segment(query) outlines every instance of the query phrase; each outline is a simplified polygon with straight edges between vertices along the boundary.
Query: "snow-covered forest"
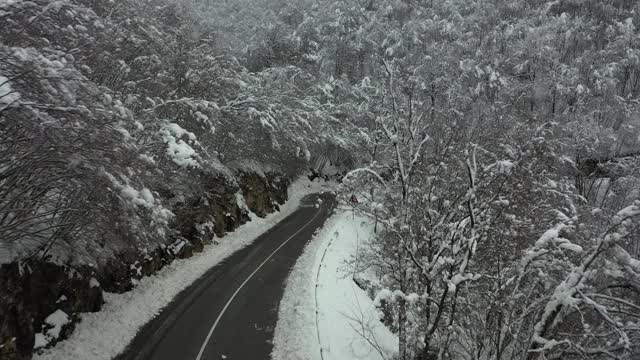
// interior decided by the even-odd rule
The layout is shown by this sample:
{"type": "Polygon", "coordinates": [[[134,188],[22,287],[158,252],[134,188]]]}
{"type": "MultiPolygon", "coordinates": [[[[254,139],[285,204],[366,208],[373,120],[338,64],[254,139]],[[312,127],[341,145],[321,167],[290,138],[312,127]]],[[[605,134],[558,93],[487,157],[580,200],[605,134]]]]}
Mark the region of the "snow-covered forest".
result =
{"type": "MultiPolygon", "coordinates": [[[[224,2],[220,4],[174,1],[12,1],[0,1],[1,41],[0,113],[2,117],[2,174],[0,230],[3,250],[13,256],[30,256],[35,247],[45,253],[52,247],[62,247],[94,257],[94,245],[109,248],[124,237],[141,245],[163,243],[171,216],[168,199],[196,193],[209,174],[224,174],[230,165],[248,160],[277,168],[289,175],[300,173],[316,151],[351,152],[366,139],[366,132],[338,118],[343,112],[329,101],[330,93],[316,74],[285,62],[294,55],[280,54],[272,59],[283,63],[269,67],[266,63],[259,72],[251,72],[244,66],[252,60],[243,57],[241,49],[229,48],[224,25],[217,20],[241,15],[252,6],[224,2]]],[[[283,51],[301,51],[291,43],[283,51]]],[[[236,46],[248,39],[235,39],[236,46]]]]}
{"type": "MultiPolygon", "coordinates": [[[[631,0],[151,0],[0,0],[0,263],[48,260],[61,264],[87,264],[99,268],[125,250],[145,253],[174,244],[184,233],[179,220],[192,215],[186,210],[214,188],[233,197],[239,188],[238,171],[271,172],[289,180],[310,170],[344,175],[340,196],[347,200],[355,194],[359,200],[355,209],[375,223],[376,235],[361,252],[358,271],[374,274],[370,287],[383,322],[399,338],[398,359],[413,359],[638,359],[640,351],[640,2],[631,0]]],[[[196,230],[213,232],[213,223],[202,220],[196,230]]]]}

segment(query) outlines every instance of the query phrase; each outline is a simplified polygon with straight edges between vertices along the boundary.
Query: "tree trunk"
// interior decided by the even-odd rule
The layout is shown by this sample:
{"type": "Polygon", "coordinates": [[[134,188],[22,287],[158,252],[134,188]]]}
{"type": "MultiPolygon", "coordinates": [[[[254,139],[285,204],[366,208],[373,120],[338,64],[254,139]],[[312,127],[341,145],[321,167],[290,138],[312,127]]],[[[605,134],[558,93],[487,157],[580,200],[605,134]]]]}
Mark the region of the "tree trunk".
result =
{"type": "Polygon", "coordinates": [[[399,354],[401,360],[409,360],[408,357],[406,325],[407,320],[406,309],[406,304],[403,298],[400,300],[398,321],[399,327],[398,326],[399,346],[399,354]]]}

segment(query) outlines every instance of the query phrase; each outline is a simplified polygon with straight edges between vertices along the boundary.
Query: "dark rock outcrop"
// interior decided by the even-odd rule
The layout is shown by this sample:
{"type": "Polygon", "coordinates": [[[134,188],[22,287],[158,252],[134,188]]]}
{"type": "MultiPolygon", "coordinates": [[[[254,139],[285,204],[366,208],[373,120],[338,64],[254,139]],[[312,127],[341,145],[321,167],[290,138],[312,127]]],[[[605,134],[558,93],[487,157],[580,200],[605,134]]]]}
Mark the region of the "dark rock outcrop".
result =
{"type": "Polygon", "coordinates": [[[139,279],[145,276],[149,276],[155,273],[171,262],[176,258],[176,254],[171,246],[163,245],[148,253],[137,251],[124,251],[119,253],[113,258],[108,260],[97,272],[96,277],[99,281],[103,290],[107,292],[118,293],[129,291],[134,287],[133,279],[139,279]]]}
{"type": "Polygon", "coordinates": [[[222,237],[225,233],[233,230],[250,219],[247,212],[238,205],[237,193],[240,189],[237,184],[223,177],[212,176],[207,179],[203,185],[203,192],[179,204],[174,211],[176,215],[174,226],[180,236],[192,244],[196,252],[202,251],[203,245],[211,240],[215,236],[222,237]]]}
{"type": "Polygon", "coordinates": [[[238,176],[245,202],[248,208],[259,217],[264,217],[268,214],[279,209],[279,204],[283,204],[287,199],[287,189],[289,184],[288,180],[276,174],[271,173],[264,175],[256,173],[251,173],[239,171],[238,176]]]}
{"type": "MultiPolygon", "coordinates": [[[[93,268],[87,266],[75,267],[64,266],[42,261],[32,261],[22,264],[14,263],[1,265],[0,271],[0,359],[29,359],[35,343],[35,335],[47,329],[45,319],[59,309],[70,317],[70,322],[62,327],[60,334],[62,339],[72,331],[80,313],[98,311],[103,303],[102,290],[94,276],[95,272],[93,268]]],[[[53,345],[59,339],[53,339],[48,345],[53,345]]]]}

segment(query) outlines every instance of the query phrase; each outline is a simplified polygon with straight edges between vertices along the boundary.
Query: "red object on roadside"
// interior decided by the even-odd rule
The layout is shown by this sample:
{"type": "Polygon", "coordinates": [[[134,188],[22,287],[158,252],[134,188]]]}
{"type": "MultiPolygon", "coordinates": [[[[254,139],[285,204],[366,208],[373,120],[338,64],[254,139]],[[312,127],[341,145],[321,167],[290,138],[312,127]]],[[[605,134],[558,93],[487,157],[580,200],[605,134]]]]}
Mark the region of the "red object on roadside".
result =
{"type": "Polygon", "coordinates": [[[352,194],[351,199],[350,198],[351,203],[356,204],[360,203],[359,202],[356,196],[354,195],[356,194],[352,194]]]}

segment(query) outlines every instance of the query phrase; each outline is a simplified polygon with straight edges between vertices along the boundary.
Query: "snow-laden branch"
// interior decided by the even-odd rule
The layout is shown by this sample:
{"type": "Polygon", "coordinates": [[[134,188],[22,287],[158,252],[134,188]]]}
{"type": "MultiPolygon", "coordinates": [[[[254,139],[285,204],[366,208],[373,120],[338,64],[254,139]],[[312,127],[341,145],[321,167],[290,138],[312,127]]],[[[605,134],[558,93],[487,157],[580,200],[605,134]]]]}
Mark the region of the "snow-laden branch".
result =
{"type": "Polygon", "coordinates": [[[348,173],[343,177],[343,181],[347,180],[349,177],[361,172],[364,172],[374,176],[374,178],[378,180],[384,187],[388,187],[384,179],[376,172],[368,168],[359,168],[354,170],[353,170],[348,173]]]}
{"type": "MultiPolygon", "coordinates": [[[[586,280],[594,275],[590,269],[596,259],[608,250],[612,248],[615,257],[624,264],[633,268],[640,264],[637,260],[631,258],[628,253],[620,251],[619,241],[628,235],[628,227],[632,219],[640,215],[640,202],[618,211],[611,226],[582,261],[579,266],[575,267],[555,289],[550,299],[547,303],[541,316],[534,326],[534,331],[529,349],[530,354],[529,358],[533,359],[533,354],[548,350],[557,346],[567,343],[567,341],[559,341],[546,338],[547,334],[558,324],[563,308],[575,306],[583,300],[588,304],[594,305],[587,299],[579,300],[579,293],[586,280]]],[[[559,237],[557,231],[548,233],[535,244],[538,248],[548,238],[559,237]]]]}
{"type": "Polygon", "coordinates": [[[420,157],[422,152],[422,148],[431,138],[426,134],[425,134],[422,139],[414,153],[412,159],[408,168],[408,174],[411,174],[414,167],[420,157]]]}

